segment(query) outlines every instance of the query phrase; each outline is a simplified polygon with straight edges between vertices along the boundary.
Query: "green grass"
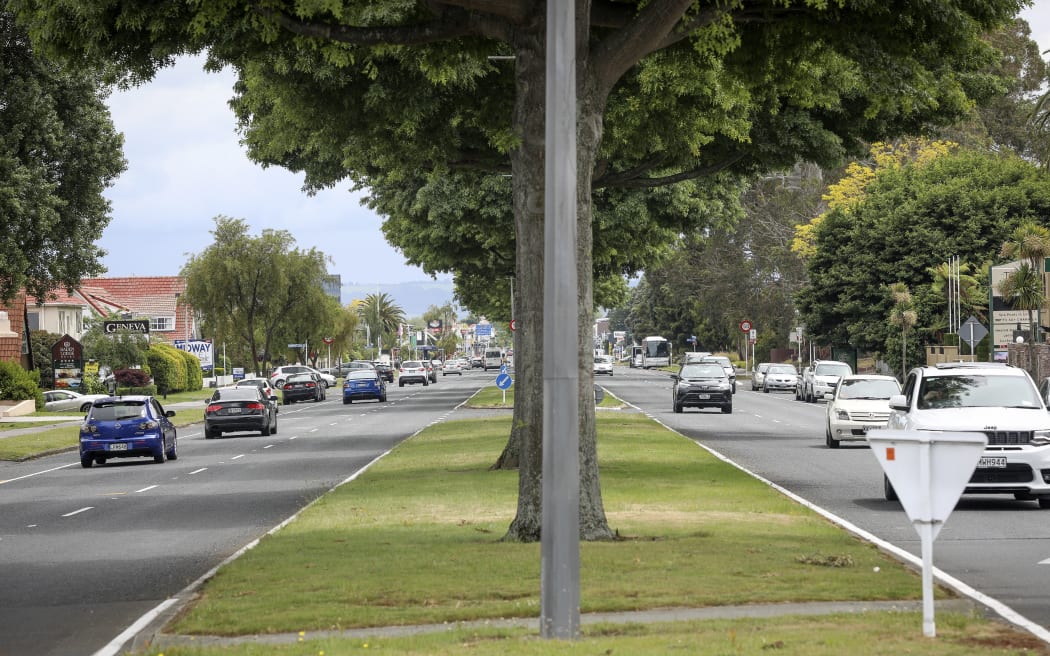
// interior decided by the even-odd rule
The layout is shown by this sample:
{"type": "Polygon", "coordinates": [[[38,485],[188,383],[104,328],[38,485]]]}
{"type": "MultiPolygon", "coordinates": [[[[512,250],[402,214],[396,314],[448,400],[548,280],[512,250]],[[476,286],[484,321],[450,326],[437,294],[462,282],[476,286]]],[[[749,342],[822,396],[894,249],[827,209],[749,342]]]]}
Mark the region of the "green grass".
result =
{"type": "MultiPolygon", "coordinates": [[[[514,408],[514,386],[506,391],[506,399],[504,403],[504,392],[493,385],[482,389],[467,401],[466,407],[478,409],[501,408],[514,408]]],[[[603,401],[596,407],[603,408],[621,408],[625,405],[606,389],[603,401]]]]}
{"type": "MultiPolygon", "coordinates": [[[[438,423],[401,445],[354,481],[323,497],[296,520],[217,573],[169,632],[204,635],[245,635],[538,616],[540,545],[501,542],[516,509],[517,472],[489,470],[504,445],[510,424],[509,418],[438,423]]],[[[581,612],[807,601],[920,599],[920,578],[872,547],[639,414],[599,415],[598,420],[603,499],[609,523],[620,539],[581,545],[581,612]]],[[[923,653],[990,653],[982,649],[925,651],[918,613],[895,617],[790,619],[589,628],[586,653],[670,653],[747,653],[764,640],[792,645],[787,653],[839,653],[861,632],[857,645],[879,645],[879,651],[849,653],[887,653],[883,639],[923,653]],[[835,629],[821,636],[820,626],[835,629]]],[[[535,631],[461,631],[455,639],[447,634],[376,642],[394,653],[451,653],[469,645],[473,653],[550,653],[551,643],[535,641],[535,631]]],[[[363,641],[345,638],[300,645],[299,650],[269,646],[203,650],[165,649],[164,654],[358,653],[363,641]]],[[[981,632],[1000,632],[1000,624],[964,617],[951,626],[963,643],[981,632]]]]}

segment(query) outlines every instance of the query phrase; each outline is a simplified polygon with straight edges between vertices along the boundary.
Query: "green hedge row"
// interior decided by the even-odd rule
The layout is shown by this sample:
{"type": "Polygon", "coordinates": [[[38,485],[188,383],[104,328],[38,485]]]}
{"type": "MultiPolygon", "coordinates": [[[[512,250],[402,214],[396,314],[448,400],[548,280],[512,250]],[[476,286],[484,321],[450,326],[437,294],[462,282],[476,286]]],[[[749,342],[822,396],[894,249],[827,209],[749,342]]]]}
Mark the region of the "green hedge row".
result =
{"type": "Polygon", "coordinates": [[[175,392],[200,390],[203,386],[203,376],[199,359],[193,354],[164,343],[155,343],[150,346],[147,357],[147,361],[157,391],[162,395],[175,392]]]}

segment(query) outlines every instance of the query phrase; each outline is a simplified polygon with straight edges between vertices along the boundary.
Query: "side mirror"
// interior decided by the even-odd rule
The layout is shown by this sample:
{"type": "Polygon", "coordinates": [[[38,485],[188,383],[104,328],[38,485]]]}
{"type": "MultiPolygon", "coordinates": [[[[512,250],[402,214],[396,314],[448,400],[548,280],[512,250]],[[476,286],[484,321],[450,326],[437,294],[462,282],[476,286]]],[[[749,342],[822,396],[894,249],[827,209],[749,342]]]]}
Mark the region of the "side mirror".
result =
{"type": "Polygon", "coordinates": [[[677,381],[680,380],[678,374],[670,374],[670,378],[673,380],[677,381]]]}
{"type": "Polygon", "coordinates": [[[833,400],[834,396],[834,392],[826,392],[823,396],[824,399],[828,401],[833,400]]]}
{"type": "Polygon", "coordinates": [[[890,396],[889,403],[889,408],[896,410],[908,411],[909,409],[906,397],[902,394],[890,396]]]}
{"type": "Polygon", "coordinates": [[[165,412],[165,416],[168,417],[174,417],[176,413],[174,410],[169,410],[165,412]]]}

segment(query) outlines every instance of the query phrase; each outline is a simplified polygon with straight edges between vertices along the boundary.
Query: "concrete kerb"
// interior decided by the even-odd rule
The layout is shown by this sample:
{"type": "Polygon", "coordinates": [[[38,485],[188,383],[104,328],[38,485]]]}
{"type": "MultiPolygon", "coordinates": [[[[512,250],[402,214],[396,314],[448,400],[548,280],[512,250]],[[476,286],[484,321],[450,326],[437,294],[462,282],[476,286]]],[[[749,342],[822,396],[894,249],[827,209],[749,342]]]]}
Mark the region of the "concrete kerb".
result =
{"type": "MultiPolygon", "coordinates": [[[[263,644],[295,644],[305,639],[398,637],[408,635],[453,631],[462,628],[539,628],[539,618],[514,618],[420,625],[377,627],[344,630],[238,636],[195,636],[163,633],[163,629],[195,598],[202,586],[223,567],[257,545],[260,540],[256,539],[225,559],[175,596],[166,600],[143,616],[92,656],[116,656],[128,650],[139,652],[151,647],[160,648],[183,645],[222,646],[251,642],[263,644]]],[[[696,608],[671,608],[626,612],[581,614],[581,625],[673,622],[695,620],[708,620],[894,611],[899,612],[922,612],[922,600],[906,601],[826,602],[769,604],[696,608]]],[[[958,612],[999,618],[1050,644],[1050,632],[1029,620],[999,601],[981,593],[935,567],[933,575],[937,582],[960,594],[964,598],[935,601],[935,609],[940,612],[958,612]]],[[[719,459],[764,483],[874,546],[912,569],[921,570],[920,559],[745,468],[722,454],[706,446],[690,440],[719,459]]],[[[336,489],[354,480],[391,451],[388,450],[331,489],[336,489]]],[[[270,530],[267,535],[276,533],[321,499],[323,495],[270,530]]],[[[621,399],[625,406],[645,415],[663,427],[688,439],[647,412],[621,399]]],[[[469,403],[468,399],[430,425],[443,421],[469,403]]],[[[490,414],[505,415],[507,410],[501,409],[490,414]]],[[[425,428],[408,437],[414,440],[425,428]]]]}

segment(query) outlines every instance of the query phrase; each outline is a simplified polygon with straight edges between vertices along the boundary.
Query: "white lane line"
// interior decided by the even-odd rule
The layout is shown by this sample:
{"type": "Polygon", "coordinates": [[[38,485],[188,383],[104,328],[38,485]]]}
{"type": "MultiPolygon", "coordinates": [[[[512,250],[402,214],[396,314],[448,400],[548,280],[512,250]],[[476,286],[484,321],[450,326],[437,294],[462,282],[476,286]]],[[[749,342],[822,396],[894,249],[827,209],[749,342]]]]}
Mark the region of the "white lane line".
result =
{"type": "Polygon", "coordinates": [[[241,454],[231,458],[231,460],[234,460],[239,459],[245,456],[245,454],[241,454]]]}
{"type": "Polygon", "coordinates": [[[33,477],[39,475],[59,470],[73,466],[76,463],[69,463],[71,464],[64,465],[22,476],[10,479],[0,480],[0,485],[17,481],[33,477]]]}
{"type": "Polygon", "coordinates": [[[297,439],[300,436],[296,435],[289,438],[289,441],[297,439]]]}
{"type": "Polygon", "coordinates": [[[1039,562],[1038,564],[1043,565],[1050,565],[1050,558],[1044,560],[1039,562]]]}
{"type": "Polygon", "coordinates": [[[317,428],[314,428],[309,431],[311,433],[316,432],[320,429],[317,428]]]}
{"type": "Polygon", "coordinates": [[[78,510],[60,516],[63,517],[70,517],[87,511],[93,509],[93,507],[85,507],[78,510]]]}
{"type": "Polygon", "coordinates": [[[194,475],[205,471],[209,468],[205,467],[204,467],[191,472],[190,471],[188,475],[194,475]]]}
{"type": "Polygon", "coordinates": [[[144,488],[135,491],[134,493],[139,493],[148,491],[154,489],[158,487],[158,485],[151,485],[144,488]]]}
{"type": "Polygon", "coordinates": [[[264,445],[263,449],[267,449],[271,448],[275,446],[274,444],[270,444],[265,446],[264,445]]]}

